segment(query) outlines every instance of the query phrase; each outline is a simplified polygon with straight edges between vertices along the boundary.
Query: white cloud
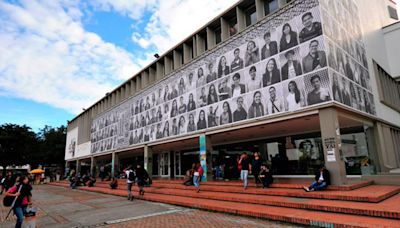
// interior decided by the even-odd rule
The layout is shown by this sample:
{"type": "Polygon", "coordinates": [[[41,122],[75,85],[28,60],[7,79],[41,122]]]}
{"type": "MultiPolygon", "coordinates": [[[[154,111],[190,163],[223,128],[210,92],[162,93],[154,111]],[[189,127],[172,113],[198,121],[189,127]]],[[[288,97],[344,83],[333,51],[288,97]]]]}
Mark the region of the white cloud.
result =
{"type": "Polygon", "coordinates": [[[0,1],[0,19],[3,23],[0,27],[0,73],[0,90],[2,95],[24,98],[47,104],[67,110],[73,113],[79,113],[82,107],[87,107],[124,80],[130,77],[139,70],[139,65],[134,63],[132,54],[110,43],[105,42],[96,34],[85,31],[80,21],[82,14],[79,8],[79,2],[70,1],[62,2],[50,1],[38,3],[32,0],[28,0],[16,5],[0,1]]]}

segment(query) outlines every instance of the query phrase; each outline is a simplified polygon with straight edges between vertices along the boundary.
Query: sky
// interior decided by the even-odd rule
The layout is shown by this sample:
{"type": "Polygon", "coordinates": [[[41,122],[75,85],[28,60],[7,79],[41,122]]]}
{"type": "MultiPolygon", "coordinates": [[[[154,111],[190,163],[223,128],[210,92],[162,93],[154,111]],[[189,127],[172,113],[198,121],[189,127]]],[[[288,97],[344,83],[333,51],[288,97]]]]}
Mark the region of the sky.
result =
{"type": "Polygon", "coordinates": [[[47,125],[55,127],[65,125],[84,109],[88,107],[153,61],[155,53],[162,54],[173,46],[187,37],[220,13],[238,1],[236,0],[92,0],[0,0],[0,123],[26,124],[36,131],[47,125]]]}
{"type": "Polygon", "coordinates": [[[197,30],[239,0],[79,0],[0,0],[0,123],[26,124],[36,131],[47,125],[55,127],[65,125],[78,114],[136,73],[152,61],[155,53],[162,54],[197,30]]]}

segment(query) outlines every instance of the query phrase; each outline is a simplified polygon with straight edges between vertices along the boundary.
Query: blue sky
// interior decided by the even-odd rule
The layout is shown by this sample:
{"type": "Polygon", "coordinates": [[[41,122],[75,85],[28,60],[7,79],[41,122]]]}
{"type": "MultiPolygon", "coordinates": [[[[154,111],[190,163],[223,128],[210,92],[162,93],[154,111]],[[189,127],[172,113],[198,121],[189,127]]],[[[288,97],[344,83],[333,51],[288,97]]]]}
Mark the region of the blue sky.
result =
{"type": "Polygon", "coordinates": [[[64,125],[78,114],[101,98],[108,92],[129,78],[152,61],[156,52],[161,54],[189,35],[230,6],[238,0],[167,0],[61,0],[55,1],[33,0],[0,0],[0,124],[9,123],[26,124],[36,131],[46,125],[56,127],[64,125]]]}

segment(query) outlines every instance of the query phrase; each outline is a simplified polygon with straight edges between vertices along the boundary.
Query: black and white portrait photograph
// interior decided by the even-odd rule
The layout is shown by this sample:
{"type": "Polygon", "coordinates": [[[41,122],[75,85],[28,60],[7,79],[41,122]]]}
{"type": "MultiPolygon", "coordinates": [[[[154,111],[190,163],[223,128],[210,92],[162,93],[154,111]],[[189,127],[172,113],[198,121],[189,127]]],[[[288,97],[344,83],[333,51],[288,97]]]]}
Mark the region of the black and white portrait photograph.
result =
{"type": "Polygon", "coordinates": [[[216,86],[217,84],[218,92],[218,97],[220,101],[227,99],[232,97],[232,93],[230,85],[231,85],[231,78],[229,77],[224,77],[222,78],[217,80],[215,84],[216,86]]]}
{"type": "Polygon", "coordinates": [[[260,51],[258,41],[257,39],[249,41],[248,41],[246,45],[245,59],[245,65],[246,67],[254,64],[260,61],[260,51]]]}
{"type": "Polygon", "coordinates": [[[339,46],[336,46],[335,50],[336,56],[337,71],[344,76],[346,75],[345,69],[345,65],[343,52],[339,46]]]}
{"type": "Polygon", "coordinates": [[[334,34],[332,30],[332,23],[333,23],[331,18],[324,8],[322,11],[323,23],[323,33],[330,38],[333,38],[334,34]]]}
{"type": "Polygon", "coordinates": [[[300,49],[301,48],[297,47],[295,48],[287,51],[280,54],[280,58],[281,74],[282,81],[290,79],[294,79],[296,76],[300,76],[302,73],[301,60],[300,53],[300,49]]]}
{"type": "Polygon", "coordinates": [[[262,71],[261,70],[262,76],[262,86],[264,87],[272,85],[277,83],[281,81],[281,77],[280,66],[278,63],[279,63],[275,57],[270,57],[272,58],[267,59],[261,63],[261,67],[262,71]]]}
{"type": "Polygon", "coordinates": [[[354,81],[354,63],[350,56],[347,54],[345,54],[344,64],[345,68],[345,76],[349,79],[353,81],[354,81]]]}
{"type": "Polygon", "coordinates": [[[278,54],[278,49],[277,34],[275,30],[272,30],[265,32],[262,38],[259,42],[262,45],[261,50],[261,59],[263,60],[270,57],[275,55],[278,54]]]}
{"type": "MultiPolygon", "coordinates": [[[[171,135],[170,132],[170,120],[165,120],[163,124],[162,133],[162,138],[165,138],[170,136],[171,135]]],[[[171,119],[173,119],[172,117],[171,119]]]]}
{"type": "Polygon", "coordinates": [[[204,66],[206,65],[202,66],[198,68],[197,67],[196,73],[197,71],[197,76],[196,87],[198,88],[204,86],[206,83],[206,78],[204,70],[205,70],[206,66],[204,66]]]}
{"type": "Polygon", "coordinates": [[[186,132],[193,132],[197,130],[196,117],[197,117],[196,115],[196,111],[191,111],[193,112],[189,112],[188,115],[186,132]]]}
{"type": "Polygon", "coordinates": [[[229,124],[233,122],[232,109],[232,104],[233,100],[232,99],[228,99],[228,100],[223,101],[218,104],[219,108],[217,112],[217,114],[219,118],[219,125],[229,124]]]}
{"type": "Polygon", "coordinates": [[[219,100],[216,86],[215,84],[217,83],[211,83],[206,86],[208,88],[207,93],[207,105],[213,104],[218,102],[219,100]]]}
{"type": "Polygon", "coordinates": [[[189,72],[187,75],[186,83],[186,87],[187,91],[191,91],[195,90],[196,86],[197,78],[196,74],[193,72],[189,72]]]}
{"type": "Polygon", "coordinates": [[[207,127],[209,128],[214,127],[219,125],[219,116],[217,114],[220,108],[218,105],[218,103],[210,105],[209,105],[203,110],[206,110],[207,120],[207,127]]]}
{"type": "Polygon", "coordinates": [[[228,55],[222,55],[222,56],[218,58],[217,74],[218,78],[220,78],[228,75],[232,72],[231,71],[228,61],[229,61],[227,58],[228,55]]]}
{"type": "Polygon", "coordinates": [[[170,136],[177,136],[178,134],[178,121],[179,117],[178,116],[173,118],[170,121],[171,124],[170,129],[170,136]]]}
{"type": "Polygon", "coordinates": [[[171,118],[175,117],[179,114],[178,105],[178,99],[176,98],[177,99],[173,99],[171,104],[170,117],[171,118]]]}
{"type": "Polygon", "coordinates": [[[302,43],[315,38],[321,35],[322,35],[322,30],[321,19],[319,14],[319,10],[316,8],[313,9],[301,15],[301,19],[302,25],[299,35],[299,39],[300,43],[302,43]]]}
{"type": "Polygon", "coordinates": [[[336,61],[335,51],[335,47],[332,41],[328,39],[326,39],[327,41],[327,45],[328,61],[328,65],[333,69],[339,72],[338,67],[336,61]]]}
{"type": "Polygon", "coordinates": [[[338,102],[343,103],[343,97],[342,99],[343,91],[343,85],[341,82],[341,78],[336,72],[332,71],[330,71],[331,82],[332,92],[332,96],[334,100],[338,102]]]}
{"type": "Polygon", "coordinates": [[[187,106],[186,104],[187,112],[188,112],[192,111],[196,109],[196,91],[193,91],[188,93],[187,106]]]}
{"type": "Polygon", "coordinates": [[[207,123],[206,108],[200,108],[202,109],[197,109],[196,112],[197,115],[196,120],[196,124],[197,130],[202,130],[207,128],[207,123]]]}
{"type": "Polygon", "coordinates": [[[281,52],[296,46],[299,44],[298,39],[298,35],[295,24],[296,24],[294,20],[292,20],[278,27],[277,28],[278,37],[280,37],[279,46],[279,51],[281,52]]]}
{"type": "Polygon", "coordinates": [[[269,86],[265,88],[266,100],[266,115],[269,115],[279,113],[285,110],[282,87],[282,83],[278,84],[276,84],[269,86]]]}
{"type": "Polygon", "coordinates": [[[301,46],[302,65],[303,67],[303,73],[309,73],[313,71],[318,70],[327,66],[327,61],[324,43],[322,37],[315,39],[305,43],[301,46]]]}
{"type": "Polygon", "coordinates": [[[164,97],[163,86],[158,86],[156,90],[157,90],[156,101],[156,105],[159,105],[163,103],[164,101],[164,97]]]}
{"type": "Polygon", "coordinates": [[[301,108],[306,106],[305,97],[304,82],[302,77],[300,77],[295,79],[289,80],[283,83],[282,86],[285,108],[286,111],[295,111],[301,108]]]}
{"type": "Polygon", "coordinates": [[[358,95],[357,87],[355,83],[349,80],[349,86],[351,98],[351,107],[356,108],[354,109],[358,109],[358,104],[359,100],[358,95]]]}
{"type": "Polygon", "coordinates": [[[184,94],[184,92],[185,94],[187,90],[186,86],[185,77],[181,76],[183,77],[179,77],[178,90],[178,95],[180,96],[184,94]]]}
{"type": "Polygon", "coordinates": [[[240,95],[246,93],[246,82],[243,73],[245,72],[241,71],[240,71],[233,73],[231,77],[231,87],[232,97],[235,97],[240,95]]]}
{"type": "Polygon", "coordinates": [[[179,116],[178,117],[178,130],[177,134],[180,135],[185,134],[187,130],[187,114],[186,113],[179,116]]]}
{"type": "Polygon", "coordinates": [[[263,90],[255,90],[257,91],[253,91],[250,93],[246,94],[245,99],[246,97],[246,103],[248,107],[248,112],[247,110],[248,118],[249,119],[265,116],[265,108],[263,103],[265,100],[265,95],[263,94],[263,90]]]}
{"type": "Polygon", "coordinates": [[[173,102],[166,102],[162,104],[163,108],[163,112],[162,117],[163,115],[163,120],[166,120],[170,118],[171,108],[171,103],[173,102]]]}
{"type": "Polygon", "coordinates": [[[208,83],[216,80],[217,78],[216,66],[214,62],[212,61],[207,64],[207,70],[206,83],[208,83]]]}
{"type": "Polygon", "coordinates": [[[208,97],[208,91],[206,91],[207,87],[205,86],[202,87],[197,89],[196,95],[197,95],[197,105],[198,109],[199,107],[203,107],[207,105],[208,97]]]}
{"type": "Polygon", "coordinates": [[[307,98],[307,105],[312,105],[324,102],[330,101],[331,99],[330,85],[328,73],[328,70],[324,70],[315,73],[304,76],[304,81],[306,90],[307,98]]]}
{"type": "Polygon", "coordinates": [[[230,67],[231,73],[235,72],[244,68],[244,57],[247,52],[246,51],[245,47],[243,45],[240,47],[238,47],[234,49],[232,53],[233,53],[232,62],[231,60],[230,67]]]}
{"type": "Polygon", "coordinates": [[[263,62],[261,62],[249,67],[248,67],[243,70],[244,76],[244,81],[246,82],[247,86],[247,91],[253,91],[261,88],[262,86],[262,66],[263,62]]]}
{"type": "Polygon", "coordinates": [[[365,111],[365,102],[364,98],[363,91],[362,87],[359,86],[355,84],[356,89],[358,98],[358,110],[366,112],[365,111]]]}
{"type": "Polygon", "coordinates": [[[187,102],[188,98],[187,99],[187,94],[186,94],[179,96],[178,107],[178,112],[179,114],[183,114],[187,112],[188,108],[187,106],[187,102]]]}
{"type": "Polygon", "coordinates": [[[245,102],[245,101],[244,97],[247,95],[243,96],[239,96],[235,98],[232,99],[232,105],[230,106],[232,111],[233,111],[233,120],[234,122],[241,121],[247,119],[248,115],[247,110],[248,112],[248,108],[245,102]]]}

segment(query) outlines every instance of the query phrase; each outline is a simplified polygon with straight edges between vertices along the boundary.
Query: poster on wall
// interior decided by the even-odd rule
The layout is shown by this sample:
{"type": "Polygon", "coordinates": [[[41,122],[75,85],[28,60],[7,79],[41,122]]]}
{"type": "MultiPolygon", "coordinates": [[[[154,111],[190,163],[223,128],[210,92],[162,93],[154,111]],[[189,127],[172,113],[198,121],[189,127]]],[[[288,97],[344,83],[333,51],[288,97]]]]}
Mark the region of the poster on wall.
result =
{"type": "MultiPolygon", "coordinates": [[[[97,118],[93,121],[91,135],[91,152],[95,153],[129,147],[162,139],[184,135],[256,119],[264,118],[286,112],[295,112],[310,106],[316,106],[329,102],[336,101],[365,112],[374,113],[369,83],[369,75],[364,62],[365,51],[361,42],[359,31],[353,26],[349,28],[340,25],[328,14],[322,13],[318,1],[306,0],[267,21],[263,21],[256,27],[251,27],[244,33],[238,34],[236,38],[231,40],[173,73],[164,80],[151,87],[97,118]],[[345,42],[350,40],[355,38],[356,42],[345,42]],[[327,25],[321,22],[327,18],[327,25]],[[356,31],[348,32],[352,27],[356,31]],[[332,34],[338,34],[335,38],[332,34]]],[[[339,13],[341,18],[349,13],[339,13]]]]}

